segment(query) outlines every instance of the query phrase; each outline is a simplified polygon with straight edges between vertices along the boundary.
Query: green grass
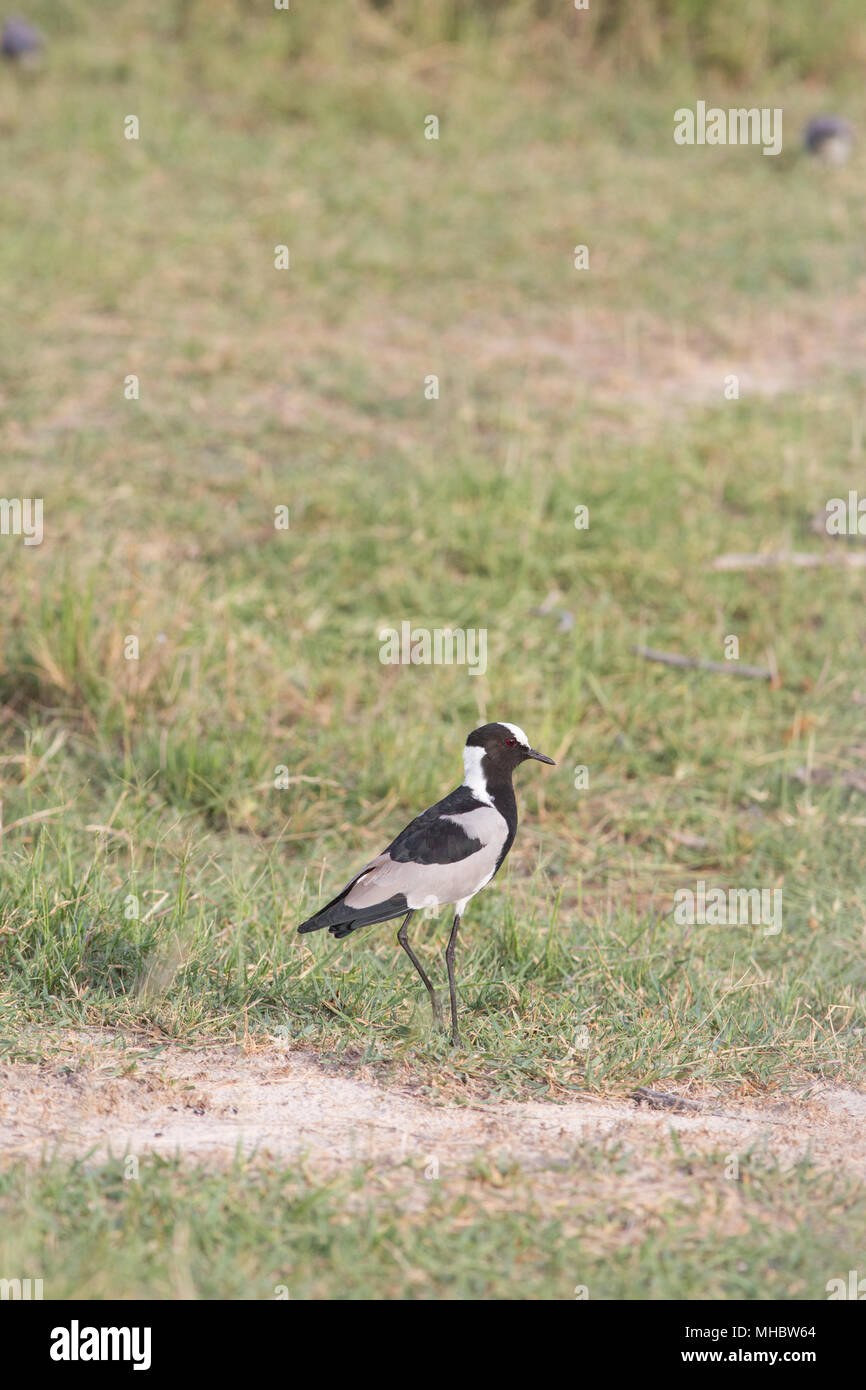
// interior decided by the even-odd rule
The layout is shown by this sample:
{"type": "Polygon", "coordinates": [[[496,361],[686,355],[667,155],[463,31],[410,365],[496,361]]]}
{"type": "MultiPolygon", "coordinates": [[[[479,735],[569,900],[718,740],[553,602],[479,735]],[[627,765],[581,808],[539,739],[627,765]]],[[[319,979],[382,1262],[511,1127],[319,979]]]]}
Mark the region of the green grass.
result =
{"type": "MultiPolygon", "coordinates": [[[[87,556],[117,536],[96,495],[85,520],[73,500],[48,503],[83,532],[78,542],[7,560],[20,600],[5,649],[8,743],[4,795],[5,842],[0,947],[6,1039],[20,1020],[155,1025],[178,1037],[280,1027],[320,1045],[389,1054],[404,1044],[427,1065],[427,1008],[387,926],[338,946],[328,938],[299,942],[292,928],[415,812],[455,782],[464,732],[485,716],[517,718],[558,761],[557,770],[523,769],[518,780],[524,823],[505,874],[467,913],[459,964],[469,1043],[517,1093],[549,1083],[616,1086],[663,1076],[776,1084],[793,1075],[856,1075],[863,1062],[862,799],[833,782],[806,790],[793,775],[807,761],[841,771],[861,761],[858,571],[713,574],[709,563],[722,550],[815,545],[804,529],[823,499],[853,486],[841,409],[829,419],[789,400],[695,414],[642,444],[586,433],[578,475],[559,437],[558,460],[528,457],[504,476],[499,462],[455,438],[452,469],[421,456],[406,461],[400,487],[388,468],[362,471],[350,489],[319,463],[299,464],[271,496],[302,500],[295,526],[214,557],[181,558],[192,533],[208,548],[226,513],[213,475],[187,530],[181,520],[194,466],[161,489],[160,560],[137,577],[118,561],[92,567],[87,556]],[[380,626],[408,619],[426,625],[489,626],[489,674],[475,679],[463,669],[382,667],[378,659],[380,626]],[[676,926],[672,893],[697,881],[783,889],[784,927],[777,937],[749,927],[676,926]],[[783,678],[781,688],[640,664],[629,649],[639,641],[719,658],[729,632],[738,633],[742,660],[762,662],[771,647],[783,678]],[[555,585],[576,621],[568,634],[531,611],[555,585]],[[589,502],[590,531],[573,530],[573,497],[589,502]],[[123,661],[123,635],[140,633],[141,662],[123,661]],[[575,1058],[572,1038],[584,1024],[593,1039],[589,1055],[575,1058]],[[790,462],[780,472],[767,461],[768,442],[790,462]],[[574,767],[589,767],[589,789],[574,790],[574,767]],[[23,589],[37,581],[43,598],[28,610],[23,589]],[[67,573],[74,560],[87,575],[83,592],[67,573]],[[290,787],[273,788],[277,766],[289,767],[290,787]]],[[[232,494],[267,527],[267,506],[238,478],[232,494]]],[[[426,951],[442,949],[443,921],[415,927],[426,951]]],[[[521,435],[502,426],[502,449],[521,435]]],[[[156,501],[146,474],[139,493],[156,501]]]]}
{"type": "MultiPolygon", "coordinates": [[[[706,29],[692,6],[655,6],[639,35],[616,8],[610,30],[571,50],[541,6],[357,9],[351,25],[294,9],[266,18],[234,5],[32,6],[53,31],[45,72],[0,86],[6,228],[0,245],[0,435],[5,497],[42,495],[45,542],[0,537],[0,1054],[50,1056],[58,1026],[144,1030],[183,1043],[276,1031],[384,1081],[407,1068],[434,1094],[559,1098],[577,1089],[619,1094],[652,1081],[709,1083],[732,1091],[864,1077],[864,801],[843,775],[863,766],[862,570],[716,571],[723,551],[822,550],[810,526],[829,498],[863,486],[862,389],[854,302],[865,269],[863,152],[831,176],[796,155],[799,124],[818,108],[864,123],[849,8],[822,27],[813,63],[793,5],[782,29],[764,30],[766,65],[752,71],[737,9],[706,29]],[[293,932],[324,896],[458,778],[465,732],[489,717],[519,721],[557,769],[524,768],[517,779],[522,822],[506,871],[468,910],[457,957],[466,1052],[455,1054],[430,1031],[426,1000],[388,925],[339,944],[293,932]],[[786,151],[680,148],[672,140],[673,110],[696,101],[783,106],[786,151]],[[699,880],[783,889],[785,926],[777,937],[755,927],[678,927],[672,893],[699,880]],[[382,666],[378,631],[405,621],[487,629],[488,671],[382,666]],[[778,684],[678,671],[640,662],[636,643],[717,659],[734,633],[743,663],[778,665],[778,684]],[[832,774],[807,789],[796,775],[806,765],[832,774]],[[590,271],[572,268],[573,246],[590,246],[590,271]],[[273,269],[274,246],[291,246],[291,270],[273,269]],[[724,378],[741,374],[741,399],[725,401],[724,378]],[[141,140],[123,140],[123,118],[137,113],[141,140]],[[440,399],[424,400],[424,377],[440,376],[440,399]],[[438,142],[424,140],[424,117],[438,113],[438,142]],[[575,531],[574,507],[590,507],[589,531],[575,531]],[[290,507],[289,531],[274,530],[274,508],[290,507]],[[140,400],[124,399],[124,378],[140,377],[140,400]]],[[[566,1296],[577,1257],[531,1253],[532,1204],[515,1207],[514,1225],[487,1236],[470,1210],[465,1268],[449,1286],[446,1243],[424,1257],[416,1228],[400,1226],[420,1290],[476,1296],[475,1268],[502,1264],[491,1297],[512,1288],[507,1271],[526,1261],[529,1296],[566,1296]]],[[[157,1232],[171,1193],[202,1241],[200,1202],[182,1171],[155,1166],[150,1207],[109,1175],[76,1168],[68,1193],[92,1183],[98,1239],[110,1248],[115,1210],[157,1232]]],[[[685,1213],[595,1273],[603,1296],[691,1287],[665,1274],[688,1229],[685,1213]]],[[[825,1247],[819,1221],[779,1255],[770,1202],[744,1251],[779,1271],[746,1296],[814,1296],[797,1252],[825,1247]]],[[[296,1189],[293,1178],[256,1179],[248,1236],[267,1228],[285,1180],[311,1243],[341,1207],[342,1188],[296,1189]]],[[[298,1294],[359,1290],[348,1253],[364,1223],[347,1217],[298,1294]]],[[[196,1292],[266,1296],[270,1273],[238,1261],[189,1274],[196,1292]]],[[[4,1178],[34,1212],[74,1211],[58,1169],[4,1178]]],[[[108,1294],[132,1275],[87,1273],[73,1216],[62,1287],[108,1294]]],[[[445,917],[415,926],[419,948],[441,982],[445,917]]],[[[395,1294],[394,1276],[368,1227],[370,1279],[395,1294]]],[[[224,1179],[232,1230],[249,1181],[224,1179]]],[[[165,1249],[139,1287],[165,1289],[165,1249]]]]}
{"type": "Polygon", "coordinates": [[[862,1188],[837,1175],[818,1174],[805,1163],[786,1173],[745,1157],[736,1182],[723,1178],[727,1156],[673,1154],[676,1190],[656,1204],[633,1181],[634,1157],[615,1146],[606,1151],[581,1150],[554,1171],[526,1173],[481,1161],[457,1188],[401,1165],[386,1175],[361,1167],[328,1183],[312,1181],[302,1170],[264,1169],[239,1162],[227,1173],[192,1171],[171,1161],[148,1161],[129,1179],[121,1162],[93,1166],[50,1162],[35,1172],[20,1164],[0,1174],[0,1267],[43,1279],[44,1298],[415,1299],[749,1299],[753,1300],[826,1299],[826,1282],[858,1266],[866,1209],[862,1188]],[[556,1189],[554,1205],[539,1200],[539,1186],[556,1189]]]}

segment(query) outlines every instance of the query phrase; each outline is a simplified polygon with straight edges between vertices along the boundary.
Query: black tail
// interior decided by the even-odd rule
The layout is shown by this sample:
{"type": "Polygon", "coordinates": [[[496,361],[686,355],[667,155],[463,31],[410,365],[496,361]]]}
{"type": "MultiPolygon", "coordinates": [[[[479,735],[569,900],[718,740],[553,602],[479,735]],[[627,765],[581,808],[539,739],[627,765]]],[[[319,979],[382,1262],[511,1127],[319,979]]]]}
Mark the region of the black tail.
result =
{"type": "Polygon", "coordinates": [[[304,934],[327,928],[337,938],[343,938],[360,927],[386,921],[406,913],[408,909],[404,895],[398,894],[381,903],[365,908],[353,908],[347,905],[342,896],[333,900],[297,928],[298,932],[304,934]]]}

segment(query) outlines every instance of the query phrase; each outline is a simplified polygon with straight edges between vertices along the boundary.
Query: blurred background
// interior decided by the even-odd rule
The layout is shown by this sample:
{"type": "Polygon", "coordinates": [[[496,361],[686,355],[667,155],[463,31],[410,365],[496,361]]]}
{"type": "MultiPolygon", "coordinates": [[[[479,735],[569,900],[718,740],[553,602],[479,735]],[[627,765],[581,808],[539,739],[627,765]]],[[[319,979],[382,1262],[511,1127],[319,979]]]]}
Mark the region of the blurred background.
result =
{"type": "MultiPolygon", "coordinates": [[[[354,1064],[401,1067],[444,1093],[467,1082],[518,1097],[621,1088],[663,1077],[760,1089],[818,1075],[862,1075],[865,803],[863,537],[826,535],[825,503],[864,485],[866,25],[859,0],[800,1],[592,0],[586,11],[548,0],[368,0],[277,9],[261,0],[32,0],[22,17],[43,35],[39,53],[9,53],[0,67],[0,365],[3,495],[44,498],[43,544],[2,537],[0,631],[3,841],[0,1015],[7,1052],[39,1056],[43,1025],[137,1027],[169,1039],[281,1034],[354,1064]],[[342,948],[292,929],[414,814],[457,782],[466,731],[496,717],[517,722],[559,765],[551,777],[520,777],[521,833],[499,887],[474,903],[461,972],[473,1064],[428,1050],[424,1007],[386,929],[342,948]],[[784,890],[782,936],[673,924],[672,893],[697,881],[784,890]],[[675,144],[674,111],[697,105],[783,109],[783,151],[675,144]],[[488,631],[488,668],[382,665],[379,632],[403,623],[488,631]],[[770,680],[672,668],[637,657],[636,645],[722,662],[733,634],[742,663],[768,669],[770,680]],[[804,148],[805,123],[825,113],[850,123],[854,146],[837,167],[804,148]],[[814,560],[719,571],[719,555],[794,553],[814,560]]],[[[420,928],[422,949],[440,951],[443,922],[420,928]]]]}

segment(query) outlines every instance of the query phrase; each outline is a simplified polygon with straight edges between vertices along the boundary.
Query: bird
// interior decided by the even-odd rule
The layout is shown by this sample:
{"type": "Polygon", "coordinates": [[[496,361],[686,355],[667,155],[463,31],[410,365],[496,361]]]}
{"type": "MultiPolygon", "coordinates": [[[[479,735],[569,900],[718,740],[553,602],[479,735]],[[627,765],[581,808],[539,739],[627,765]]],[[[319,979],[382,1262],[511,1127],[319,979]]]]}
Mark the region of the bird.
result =
{"type": "Polygon", "coordinates": [[[503,721],[485,724],[469,733],[463,750],[464,780],[457,788],[411,821],[382,853],[362,867],[336,896],[296,929],[301,935],[326,928],[339,940],[362,927],[403,917],[396,937],[423,982],[429,997],[436,1027],[444,1026],[438,995],[408,941],[407,928],[416,910],[454,905],[455,913],[445,954],[449,986],[452,1046],[460,1046],[454,964],[458,932],[467,903],[495,877],[514,841],[518,820],[512,776],[518,765],[530,759],[555,766],[554,760],[531,747],[527,735],[515,724],[503,721]]]}
{"type": "Polygon", "coordinates": [[[812,118],[807,124],[803,133],[803,143],[806,150],[821,159],[825,164],[839,166],[847,161],[853,145],[853,129],[847,121],[838,117],[824,115],[812,118]]]}
{"type": "Polygon", "coordinates": [[[27,64],[37,61],[43,48],[43,39],[41,34],[25,20],[15,17],[9,17],[5,22],[0,37],[0,53],[10,61],[27,64]]]}

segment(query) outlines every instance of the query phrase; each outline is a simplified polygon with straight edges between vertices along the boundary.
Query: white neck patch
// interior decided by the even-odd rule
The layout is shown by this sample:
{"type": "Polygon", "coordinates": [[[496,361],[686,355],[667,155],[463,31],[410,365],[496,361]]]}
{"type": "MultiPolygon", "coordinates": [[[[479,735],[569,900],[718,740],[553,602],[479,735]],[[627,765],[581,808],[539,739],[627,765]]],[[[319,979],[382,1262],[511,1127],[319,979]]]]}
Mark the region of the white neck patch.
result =
{"type": "Polygon", "coordinates": [[[513,735],[517,738],[520,743],[528,748],[530,746],[528,738],[524,731],[514,724],[504,721],[500,721],[504,727],[510,730],[513,735]]]}
{"type": "Polygon", "coordinates": [[[465,774],[463,786],[467,786],[477,800],[493,806],[493,801],[489,794],[481,765],[486,750],[479,746],[465,746],[463,752],[465,774]]]}

